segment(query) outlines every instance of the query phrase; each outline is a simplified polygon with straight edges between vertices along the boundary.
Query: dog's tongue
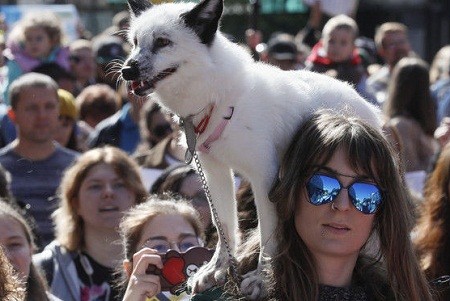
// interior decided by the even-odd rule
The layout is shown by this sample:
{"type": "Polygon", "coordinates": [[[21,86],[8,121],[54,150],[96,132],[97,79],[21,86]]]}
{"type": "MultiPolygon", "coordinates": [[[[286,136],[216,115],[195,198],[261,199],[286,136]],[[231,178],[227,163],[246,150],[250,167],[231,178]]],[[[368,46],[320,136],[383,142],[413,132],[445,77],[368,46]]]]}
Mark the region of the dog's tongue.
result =
{"type": "Polygon", "coordinates": [[[141,83],[140,81],[132,81],[131,84],[131,89],[134,90],[135,90],[140,87],[141,83]]]}

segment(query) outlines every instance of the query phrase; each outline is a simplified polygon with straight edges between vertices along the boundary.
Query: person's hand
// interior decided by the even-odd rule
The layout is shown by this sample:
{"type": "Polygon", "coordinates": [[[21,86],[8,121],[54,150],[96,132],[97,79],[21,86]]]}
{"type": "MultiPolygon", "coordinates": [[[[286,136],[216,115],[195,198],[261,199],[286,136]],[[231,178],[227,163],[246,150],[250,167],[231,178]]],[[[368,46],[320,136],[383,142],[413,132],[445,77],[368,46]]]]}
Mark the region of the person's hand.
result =
{"type": "Polygon", "coordinates": [[[434,137],[439,143],[442,149],[449,141],[450,139],[450,117],[444,117],[441,122],[437,129],[436,129],[434,133],[434,137]]]}
{"type": "MultiPolygon", "coordinates": [[[[150,264],[154,264],[157,268],[162,269],[163,265],[161,258],[154,249],[144,248],[133,255],[133,259],[132,268],[130,265],[129,269],[133,271],[129,275],[129,282],[124,296],[123,301],[143,301],[147,298],[151,298],[161,292],[160,276],[146,273],[146,270],[150,264]]],[[[128,264],[131,264],[129,261],[128,264]]]]}

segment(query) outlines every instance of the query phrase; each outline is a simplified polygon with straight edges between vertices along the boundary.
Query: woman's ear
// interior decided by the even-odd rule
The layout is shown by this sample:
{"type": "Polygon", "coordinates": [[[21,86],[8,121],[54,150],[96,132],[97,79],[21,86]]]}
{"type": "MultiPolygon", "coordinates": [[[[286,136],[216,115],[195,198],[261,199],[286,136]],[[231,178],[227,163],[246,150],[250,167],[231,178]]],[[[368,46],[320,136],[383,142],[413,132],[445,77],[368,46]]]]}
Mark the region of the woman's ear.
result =
{"type": "Polygon", "coordinates": [[[123,261],[123,268],[127,276],[127,278],[130,278],[133,270],[133,266],[131,261],[127,259],[123,261]]]}

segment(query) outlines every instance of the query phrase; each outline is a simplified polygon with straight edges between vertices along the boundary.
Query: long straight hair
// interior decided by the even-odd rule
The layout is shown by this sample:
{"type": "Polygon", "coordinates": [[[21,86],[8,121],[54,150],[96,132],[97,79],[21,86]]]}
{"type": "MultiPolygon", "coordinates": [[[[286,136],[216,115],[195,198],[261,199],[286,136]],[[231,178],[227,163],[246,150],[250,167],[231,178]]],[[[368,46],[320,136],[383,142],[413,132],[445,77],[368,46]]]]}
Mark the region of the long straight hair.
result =
{"type": "Polygon", "coordinates": [[[280,167],[279,176],[270,194],[270,199],[276,206],[278,223],[275,235],[278,239],[278,253],[273,259],[274,273],[274,287],[271,289],[279,300],[317,300],[319,281],[313,256],[297,233],[294,223],[296,205],[299,196],[305,189],[304,184],[313,171],[315,165],[326,164],[331,158],[338,148],[344,149],[350,159],[351,167],[368,175],[381,187],[383,202],[376,213],[372,235],[379,239],[379,253],[375,256],[369,256],[361,252],[354,270],[353,276],[369,280],[362,281],[367,292],[376,300],[400,300],[417,301],[432,300],[425,277],[421,271],[409,237],[413,222],[411,204],[399,173],[398,161],[382,134],[358,119],[341,115],[327,111],[320,111],[302,125],[299,129],[285,155],[280,167]]]}
{"type": "Polygon", "coordinates": [[[436,111],[436,107],[435,103],[432,99],[430,90],[429,69],[428,64],[424,61],[418,58],[410,57],[405,57],[398,62],[392,72],[392,76],[388,88],[388,96],[384,108],[385,113],[390,119],[399,116],[404,116],[412,118],[417,121],[425,133],[432,136],[437,126],[436,111]]]}

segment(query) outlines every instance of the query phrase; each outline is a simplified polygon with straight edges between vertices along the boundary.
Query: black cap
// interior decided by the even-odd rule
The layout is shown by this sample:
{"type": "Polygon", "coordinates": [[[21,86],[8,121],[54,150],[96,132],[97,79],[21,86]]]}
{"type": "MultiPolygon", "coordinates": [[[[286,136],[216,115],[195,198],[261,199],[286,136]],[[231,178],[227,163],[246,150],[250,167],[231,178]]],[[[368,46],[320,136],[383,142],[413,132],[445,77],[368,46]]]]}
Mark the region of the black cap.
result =
{"type": "Polygon", "coordinates": [[[117,37],[111,36],[103,36],[99,37],[93,41],[93,48],[96,58],[97,63],[102,64],[106,64],[114,60],[118,59],[123,60],[126,56],[126,54],[121,39],[117,37]]]}
{"type": "Polygon", "coordinates": [[[278,60],[295,60],[297,56],[297,48],[296,44],[292,41],[276,37],[269,40],[267,45],[267,49],[268,55],[278,60]]]}

